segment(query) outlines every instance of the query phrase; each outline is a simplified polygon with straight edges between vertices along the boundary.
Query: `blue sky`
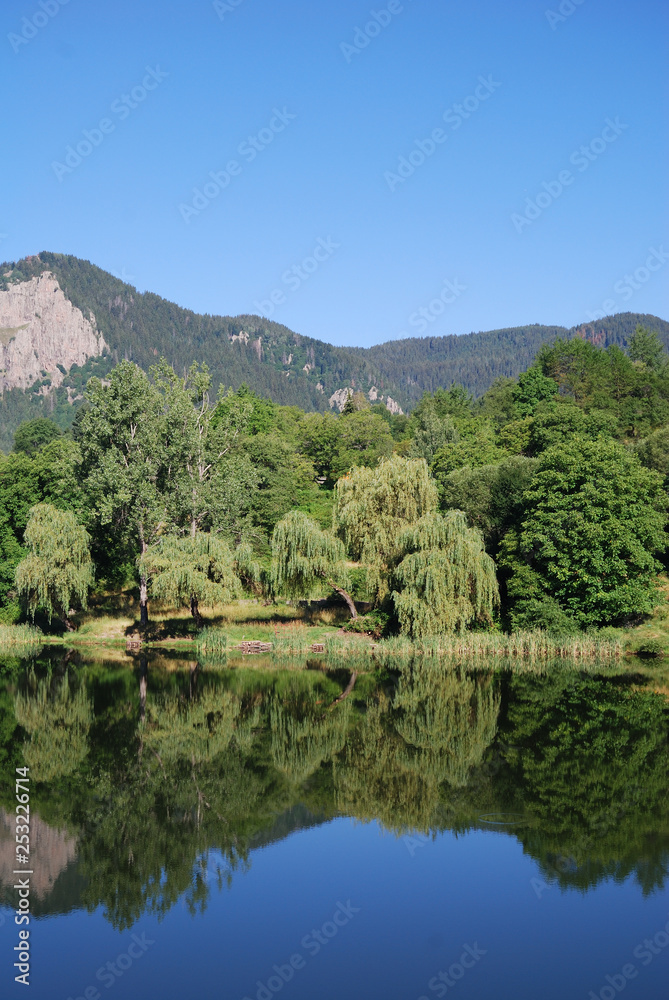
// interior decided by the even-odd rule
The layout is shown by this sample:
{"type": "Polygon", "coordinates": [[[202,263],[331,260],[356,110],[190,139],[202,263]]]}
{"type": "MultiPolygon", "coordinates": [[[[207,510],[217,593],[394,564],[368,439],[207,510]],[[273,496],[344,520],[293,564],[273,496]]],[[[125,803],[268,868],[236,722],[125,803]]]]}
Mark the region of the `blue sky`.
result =
{"type": "Polygon", "coordinates": [[[667,4],[658,0],[513,0],[472,0],[468,5],[428,0],[319,4],[302,0],[117,0],[113,5],[72,0],[15,0],[0,11],[0,62],[5,98],[0,257],[11,261],[43,249],[71,253],[193,310],[221,314],[258,313],[331,343],[365,346],[401,336],[457,334],[535,322],[572,325],[603,314],[630,310],[668,317],[669,238],[667,204],[667,4]]]}

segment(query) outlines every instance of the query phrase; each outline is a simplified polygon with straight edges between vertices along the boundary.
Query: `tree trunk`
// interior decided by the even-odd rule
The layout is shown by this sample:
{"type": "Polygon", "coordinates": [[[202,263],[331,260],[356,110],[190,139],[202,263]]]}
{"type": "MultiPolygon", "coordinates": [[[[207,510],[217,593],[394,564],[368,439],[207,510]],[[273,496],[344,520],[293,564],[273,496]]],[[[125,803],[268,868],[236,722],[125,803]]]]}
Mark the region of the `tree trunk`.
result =
{"type": "Polygon", "coordinates": [[[189,677],[189,696],[191,701],[194,699],[197,687],[197,681],[199,674],[199,663],[195,661],[190,662],[189,677]]]}
{"type": "MultiPolygon", "coordinates": [[[[140,576],[140,627],[145,627],[149,624],[148,611],[148,577],[144,574],[140,576]]],[[[142,538],[141,545],[142,555],[145,553],[148,547],[145,541],[142,538]]]]}
{"type": "Polygon", "coordinates": [[[199,603],[197,597],[191,595],[191,600],[190,605],[191,609],[191,613],[195,620],[197,628],[201,629],[203,624],[203,620],[200,614],[199,609],[199,603]]]}
{"type": "Polygon", "coordinates": [[[351,614],[351,619],[356,619],[358,616],[354,601],[344,589],[332,584],[331,585],[334,591],[343,598],[347,605],[351,614]]]}
{"type": "Polygon", "coordinates": [[[140,722],[145,722],[146,706],[146,702],[148,675],[148,670],[147,659],[145,655],[140,656],[140,672],[139,689],[140,711],[140,722]]]}

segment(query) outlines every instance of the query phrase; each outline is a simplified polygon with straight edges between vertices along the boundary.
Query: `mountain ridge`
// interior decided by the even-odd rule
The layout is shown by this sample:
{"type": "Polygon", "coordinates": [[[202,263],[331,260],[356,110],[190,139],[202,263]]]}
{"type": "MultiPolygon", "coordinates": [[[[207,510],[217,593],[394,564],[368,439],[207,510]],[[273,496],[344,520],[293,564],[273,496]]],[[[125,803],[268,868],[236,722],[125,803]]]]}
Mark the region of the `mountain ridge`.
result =
{"type": "Polygon", "coordinates": [[[236,317],[194,313],[151,292],[143,292],[85,260],[73,256],[46,252],[0,265],[0,352],[5,368],[0,373],[0,446],[5,447],[17,420],[45,413],[66,427],[74,416],[72,411],[90,374],[104,375],[124,357],[147,369],[162,356],[181,373],[195,360],[209,365],[214,383],[236,388],[243,383],[280,404],[297,405],[306,410],[323,410],[342,405],[348,389],[363,391],[370,399],[382,400],[391,410],[410,410],[424,393],[458,381],[478,397],[500,376],[514,377],[527,367],[543,344],[561,337],[583,336],[605,346],[615,342],[624,346],[638,322],[654,327],[669,348],[669,323],[657,317],[625,312],[573,328],[535,324],[466,334],[392,340],[367,348],[338,347],[294,331],[271,320],[247,313],[236,317]],[[52,298],[64,308],[58,290],[71,306],[73,338],[86,334],[86,345],[67,341],[68,330],[62,330],[43,315],[45,299],[34,316],[11,312],[20,285],[41,278],[48,272],[58,285],[52,298]],[[30,386],[25,371],[12,370],[11,351],[26,360],[30,347],[36,355],[28,374],[38,375],[30,386]],[[39,321],[53,336],[48,351],[35,332],[39,321]],[[25,320],[22,334],[16,333],[16,318],[25,320]],[[19,337],[30,343],[21,352],[16,348],[19,337]],[[102,347],[97,355],[91,352],[95,338],[102,347]],[[1,316],[12,318],[12,324],[4,325],[1,316]],[[59,343],[64,355],[55,360],[59,343]]]}

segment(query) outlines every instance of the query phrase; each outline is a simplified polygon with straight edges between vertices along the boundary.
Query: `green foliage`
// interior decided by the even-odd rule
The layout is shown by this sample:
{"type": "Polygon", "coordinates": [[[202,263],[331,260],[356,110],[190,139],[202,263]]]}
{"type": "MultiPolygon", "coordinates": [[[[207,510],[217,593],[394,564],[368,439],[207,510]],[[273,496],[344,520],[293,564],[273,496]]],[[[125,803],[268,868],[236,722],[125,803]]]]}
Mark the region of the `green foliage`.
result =
{"type": "Polygon", "coordinates": [[[537,365],[543,374],[557,382],[561,394],[569,397],[587,413],[594,408],[615,413],[618,425],[618,433],[637,437],[669,421],[669,388],[666,365],[658,371],[645,364],[635,362],[614,343],[604,350],[590,342],[576,337],[571,340],[558,339],[554,344],[543,346],[537,357],[537,365]]]}
{"type": "Polygon", "coordinates": [[[666,483],[669,478],[669,425],[658,429],[642,440],[636,446],[635,451],[642,464],[647,468],[655,470],[663,475],[666,483]]]}
{"type": "Polygon", "coordinates": [[[643,468],[636,457],[615,442],[574,439],[567,448],[552,447],[541,456],[535,477],[525,495],[526,512],[519,532],[510,532],[504,539],[500,563],[511,576],[507,586],[513,605],[514,623],[530,624],[525,616],[529,602],[553,598],[568,617],[583,626],[612,624],[633,616],[651,612],[658,600],[654,582],[659,567],[654,555],[666,547],[665,529],[667,501],[659,474],[643,468]]]}
{"type": "Polygon", "coordinates": [[[656,332],[650,330],[639,324],[629,342],[628,349],[630,360],[639,362],[656,372],[661,372],[669,360],[665,348],[656,332]]]}
{"type": "Polygon", "coordinates": [[[241,585],[235,573],[234,558],[229,546],[223,539],[209,533],[198,532],[193,536],[164,536],[146,550],[140,558],[140,572],[151,578],[151,588],[153,596],[166,601],[176,607],[190,607],[196,618],[199,603],[209,606],[230,601],[241,596],[241,585]]]}
{"type": "Polygon", "coordinates": [[[513,391],[513,398],[516,410],[520,417],[533,416],[539,403],[549,400],[558,393],[558,385],[552,378],[546,377],[538,367],[532,366],[520,375],[513,391]]]}
{"type": "Polygon", "coordinates": [[[460,632],[474,623],[491,623],[493,609],[500,602],[494,562],[485,552],[482,535],[477,529],[468,527],[463,511],[451,510],[444,517],[435,511],[426,515],[401,533],[398,541],[397,564],[392,575],[395,587],[392,597],[402,633],[415,638],[447,632],[460,632]]]}
{"type": "Polygon", "coordinates": [[[27,554],[17,566],[15,579],[18,593],[26,601],[33,619],[38,608],[45,609],[50,621],[54,613],[59,613],[67,621],[71,605],[76,600],[84,609],[87,605],[88,592],[94,581],[93,564],[90,555],[90,538],[85,528],[78,524],[74,515],[68,511],[62,511],[48,504],[38,504],[31,511],[25,532],[27,554]]]}
{"type": "Polygon", "coordinates": [[[28,692],[18,694],[15,701],[15,713],[17,721],[30,737],[30,741],[24,746],[23,757],[31,772],[31,778],[36,782],[49,782],[71,775],[83,764],[88,752],[88,735],[93,719],[93,707],[83,684],[72,694],[67,674],[59,684],[52,684],[50,677],[37,680],[33,671],[29,677],[30,688],[28,692]]]}
{"type": "Polygon", "coordinates": [[[592,408],[587,412],[569,398],[561,398],[540,405],[536,408],[529,435],[528,450],[533,456],[553,446],[567,445],[573,437],[594,440],[599,437],[612,438],[618,435],[619,429],[618,421],[614,412],[592,408]]]}
{"type": "Polygon", "coordinates": [[[389,615],[377,609],[349,621],[343,627],[346,631],[361,634],[366,634],[378,639],[387,633],[390,621],[389,615]]]}
{"type": "Polygon", "coordinates": [[[14,434],[14,452],[21,452],[29,456],[33,455],[42,448],[61,435],[62,431],[53,421],[46,418],[40,417],[21,424],[14,434]]]}
{"type": "Polygon", "coordinates": [[[530,486],[538,464],[537,460],[515,455],[497,463],[474,468],[466,467],[453,471],[440,480],[440,497],[442,510],[458,509],[465,512],[471,525],[479,529],[483,534],[489,553],[495,557],[502,537],[521,520],[524,509],[524,493],[530,486]]]}
{"type": "Polygon", "coordinates": [[[425,515],[435,511],[438,505],[437,489],[424,459],[407,459],[395,456],[382,462],[376,469],[354,468],[336,483],[333,526],[353,559],[362,562],[367,571],[367,590],[380,601],[387,592],[387,571],[400,552],[399,539],[402,531],[425,515]]]}
{"type": "Polygon", "coordinates": [[[291,511],[275,526],[271,541],[271,564],[269,578],[270,589],[273,594],[291,597],[312,597],[325,583],[342,589],[348,585],[344,546],[340,540],[329,533],[321,530],[313,520],[300,511],[291,511]]]}
{"type": "Polygon", "coordinates": [[[477,417],[459,423],[459,439],[452,443],[447,443],[435,454],[431,469],[439,483],[454,470],[468,466],[473,467],[487,465],[500,461],[506,456],[506,451],[499,445],[494,425],[488,419],[477,417]]]}
{"type": "Polygon", "coordinates": [[[409,453],[411,458],[423,458],[430,465],[438,452],[448,444],[456,444],[459,438],[457,430],[451,418],[447,415],[441,418],[437,414],[434,407],[425,406],[419,416],[415,418],[415,428],[409,453]]]}
{"type": "Polygon", "coordinates": [[[16,567],[26,551],[23,543],[25,529],[31,508],[42,501],[64,510],[72,510],[82,517],[82,502],[81,491],[76,480],[76,469],[80,451],[74,442],[66,438],[57,438],[30,457],[22,453],[13,454],[6,458],[0,454],[0,608],[15,605],[14,578],[16,567]]]}

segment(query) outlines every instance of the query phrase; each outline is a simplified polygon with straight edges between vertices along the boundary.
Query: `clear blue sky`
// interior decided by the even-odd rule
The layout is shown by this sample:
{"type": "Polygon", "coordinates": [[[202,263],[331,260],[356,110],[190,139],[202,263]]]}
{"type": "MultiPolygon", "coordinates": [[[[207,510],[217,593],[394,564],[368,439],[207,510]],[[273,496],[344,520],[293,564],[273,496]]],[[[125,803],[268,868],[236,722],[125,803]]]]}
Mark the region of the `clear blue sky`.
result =
{"type": "Polygon", "coordinates": [[[2,5],[0,43],[4,108],[0,258],[13,260],[44,249],[74,254],[195,311],[236,315],[269,304],[272,318],[300,332],[336,343],[366,346],[403,335],[460,333],[535,322],[571,325],[605,312],[650,312],[669,319],[669,241],[667,185],[667,0],[534,0],[451,2],[416,0],[376,4],[355,0],[324,4],[302,0],[117,0],[113,4],[80,0],[16,0],[2,5]],[[208,175],[222,171],[235,164],[223,190],[208,175]],[[209,182],[210,201],[194,196],[209,182]]]}

